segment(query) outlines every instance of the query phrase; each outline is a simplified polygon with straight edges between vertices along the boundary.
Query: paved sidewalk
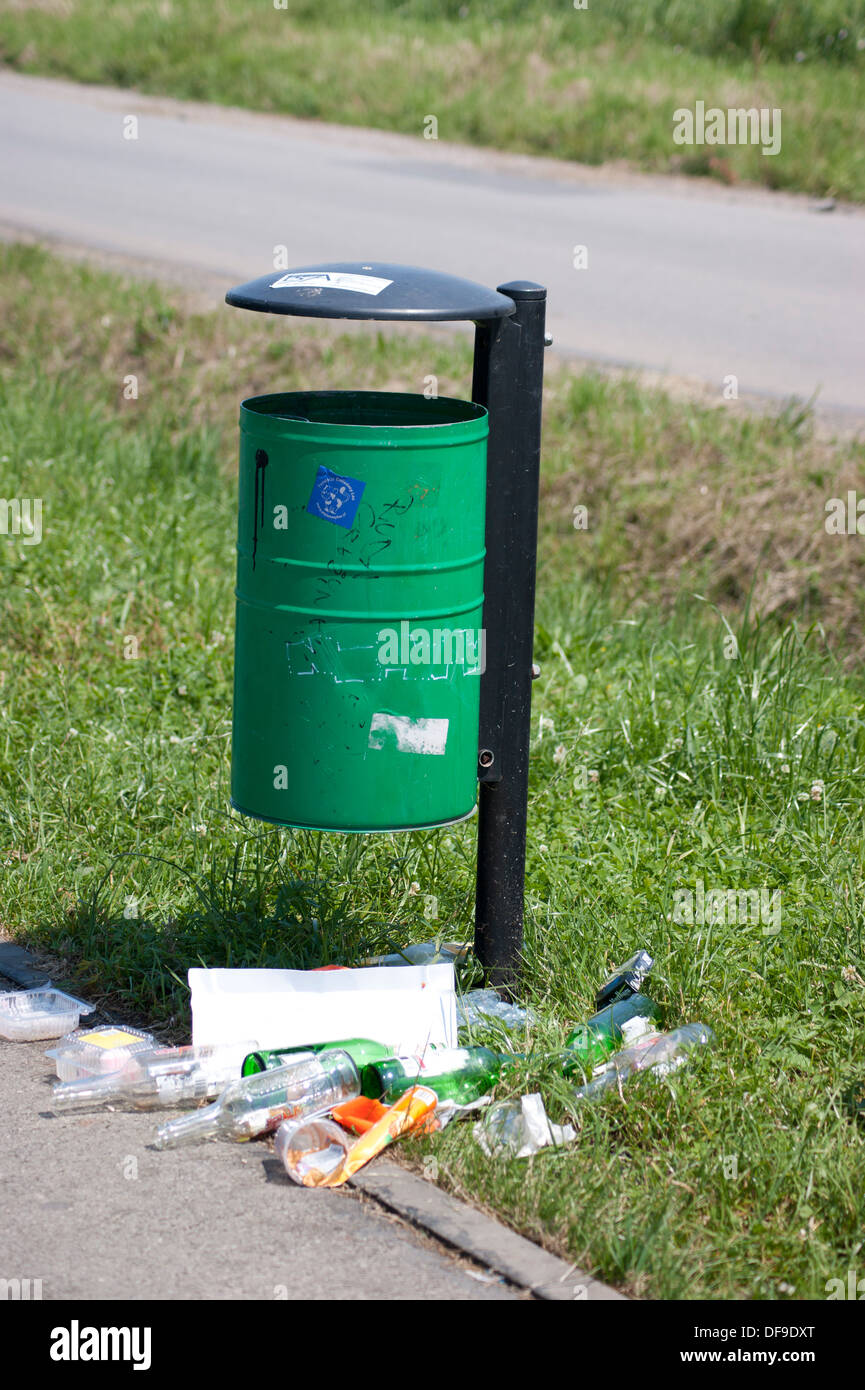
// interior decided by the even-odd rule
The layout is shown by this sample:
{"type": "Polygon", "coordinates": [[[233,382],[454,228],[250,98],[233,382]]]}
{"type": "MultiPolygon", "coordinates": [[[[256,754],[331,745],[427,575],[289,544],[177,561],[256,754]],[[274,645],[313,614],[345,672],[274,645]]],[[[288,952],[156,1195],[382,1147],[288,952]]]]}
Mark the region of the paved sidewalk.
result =
{"type": "MultiPolygon", "coordinates": [[[[96,1112],[59,1116],[51,1114],[51,1062],[43,1055],[50,1043],[17,1044],[0,1041],[0,1279],[41,1279],[43,1299],[200,1299],[511,1300],[529,1297],[502,1282],[482,1282],[467,1271],[471,1267],[353,1191],[309,1191],[292,1185],[265,1142],[243,1145],[213,1143],[184,1150],[158,1152],[150,1146],[159,1118],[153,1114],[96,1112]]],[[[0,992],[10,984],[0,978],[0,992]]]]}

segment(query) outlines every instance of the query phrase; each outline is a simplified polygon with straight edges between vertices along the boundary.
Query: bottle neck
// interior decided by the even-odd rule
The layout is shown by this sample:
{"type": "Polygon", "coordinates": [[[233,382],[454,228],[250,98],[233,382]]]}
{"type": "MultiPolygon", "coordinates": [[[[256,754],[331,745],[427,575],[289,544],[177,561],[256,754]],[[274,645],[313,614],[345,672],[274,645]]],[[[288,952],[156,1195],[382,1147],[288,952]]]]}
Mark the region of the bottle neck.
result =
{"type": "Polygon", "coordinates": [[[155,1142],[158,1149],[170,1148],[210,1137],[218,1132],[218,1124],[221,1107],[218,1101],[202,1109],[170,1121],[158,1130],[155,1142]]]}
{"type": "Polygon", "coordinates": [[[108,1075],[101,1077],[96,1077],[60,1083],[53,1088],[53,1104],[56,1109],[82,1107],[91,1104],[95,1105],[108,1100],[120,1090],[118,1076],[108,1075]]]}

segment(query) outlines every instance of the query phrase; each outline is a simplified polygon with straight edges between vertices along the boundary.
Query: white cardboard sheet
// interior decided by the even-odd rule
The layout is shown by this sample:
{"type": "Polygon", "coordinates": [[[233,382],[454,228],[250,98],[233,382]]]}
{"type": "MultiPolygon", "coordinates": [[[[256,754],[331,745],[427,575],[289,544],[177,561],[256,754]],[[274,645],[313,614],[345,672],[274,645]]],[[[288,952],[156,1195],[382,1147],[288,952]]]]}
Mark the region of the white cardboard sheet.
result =
{"type": "Polygon", "coordinates": [[[351,1038],[365,1038],[382,1043],[399,1055],[423,1053],[428,1045],[458,1046],[454,966],[450,963],[398,968],[376,967],[318,972],[281,969],[213,969],[195,968],[189,969],[194,1045],[236,1043],[254,1037],[262,1050],[351,1038]]]}

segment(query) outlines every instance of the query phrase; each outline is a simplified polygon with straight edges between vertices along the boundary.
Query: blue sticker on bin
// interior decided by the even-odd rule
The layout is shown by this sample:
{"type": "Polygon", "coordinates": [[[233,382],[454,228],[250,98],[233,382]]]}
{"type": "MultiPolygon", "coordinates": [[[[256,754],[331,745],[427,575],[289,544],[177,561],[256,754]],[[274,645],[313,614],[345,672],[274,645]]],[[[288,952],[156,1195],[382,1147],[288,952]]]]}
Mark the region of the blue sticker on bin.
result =
{"type": "Polygon", "coordinates": [[[306,508],[307,512],[320,518],[348,528],[352,527],[367,482],[336,474],[323,466],[319,466],[312,492],[306,508]]]}

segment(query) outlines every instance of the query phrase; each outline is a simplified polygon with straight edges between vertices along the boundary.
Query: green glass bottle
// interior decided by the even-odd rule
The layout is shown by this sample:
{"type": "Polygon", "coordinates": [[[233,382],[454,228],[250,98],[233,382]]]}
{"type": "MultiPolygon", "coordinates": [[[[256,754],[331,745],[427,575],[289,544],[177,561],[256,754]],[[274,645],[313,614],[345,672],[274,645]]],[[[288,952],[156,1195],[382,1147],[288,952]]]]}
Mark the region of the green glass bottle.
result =
{"type": "Polygon", "coordinates": [[[422,1056],[392,1056],[382,1061],[371,1062],[365,1069],[366,1078],[377,1085],[379,1097],[386,1103],[392,1103],[416,1084],[424,1085],[434,1090],[440,1101],[453,1100],[459,1104],[468,1104],[488,1093],[496,1084],[503,1068],[513,1060],[483,1046],[454,1049],[437,1049],[422,1056]]]}
{"type": "MultiPolygon", "coordinates": [[[[301,1045],[291,1048],[252,1052],[244,1060],[241,1073],[244,1077],[260,1073],[284,1065],[289,1058],[301,1053],[315,1054],[327,1049],[337,1049],[347,1052],[359,1070],[363,1082],[366,1068],[369,1063],[381,1061],[392,1055],[392,1048],[368,1039],[350,1039],[301,1045]]],[[[363,1094],[368,1094],[364,1088],[363,1094]]]]}
{"type": "Polygon", "coordinates": [[[641,994],[633,994],[612,1003],[589,1018],[586,1023],[571,1032],[565,1042],[566,1054],[563,1060],[563,1071],[566,1077],[575,1073],[585,1074],[607,1058],[617,1047],[622,1040],[622,1025],[632,1018],[660,1019],[660,1011],[654,1001],[641,994]]]}

